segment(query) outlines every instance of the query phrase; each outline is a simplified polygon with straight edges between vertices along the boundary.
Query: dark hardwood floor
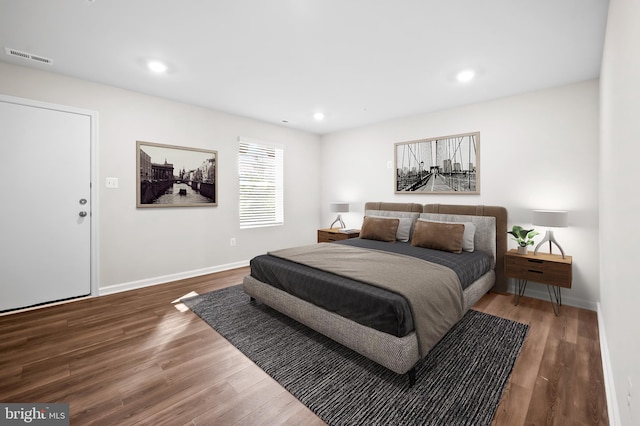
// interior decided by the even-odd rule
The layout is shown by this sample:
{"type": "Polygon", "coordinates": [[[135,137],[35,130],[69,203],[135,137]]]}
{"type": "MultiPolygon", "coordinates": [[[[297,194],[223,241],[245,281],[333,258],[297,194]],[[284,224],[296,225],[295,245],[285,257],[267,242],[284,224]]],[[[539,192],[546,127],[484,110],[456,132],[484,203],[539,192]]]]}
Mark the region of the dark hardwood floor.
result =
{"type": "MultiPolygon", "coordinates": [[[[240,283],[248,268],[233,270],[117,294],[81,300],[0,317],[0,402],[65,402],[70,404],[71,425],[126,425],[130,424],[171,425],[322,425],[321,420],[177,300],[190,292],[201,293],[240,283]]],[[[555,317],[549,302],[523,297],[517,307],[508,295],[488,294],[479,301],[475,309],[491,314],[530,324],[530,331],[494,419],[494,425],[608,425],[596,313],[563,305],[560,317],[555,317]]]]}

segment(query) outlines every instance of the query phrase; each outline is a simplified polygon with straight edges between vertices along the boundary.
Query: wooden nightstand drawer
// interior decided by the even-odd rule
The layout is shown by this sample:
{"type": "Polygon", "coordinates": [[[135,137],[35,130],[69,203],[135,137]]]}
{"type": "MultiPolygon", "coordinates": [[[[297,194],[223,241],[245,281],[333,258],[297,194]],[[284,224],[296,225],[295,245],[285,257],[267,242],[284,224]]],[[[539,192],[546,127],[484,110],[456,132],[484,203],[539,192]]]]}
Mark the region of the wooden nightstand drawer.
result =
{"type": "Polygon", "coordinates": [[[354,230],[351,232],[346,233],[340,231],[340,228],[331,228],[329,229],[319,229],[317,232],[317,237],[318,243],[323,242],[330,242],[344,240],[351,238],[357,238],[359,235],[359,230],[354,230]]]}
{"type": "Polygon", "coordinates": [[[544,253],[521,255],[516,254],[513,250],[505,254],[505,274],[510,277],[520,279],[566,288],[571,288],[572,274],[572,260],[569,256],[564,259],[558,255],[552,255],[544,253]]]}

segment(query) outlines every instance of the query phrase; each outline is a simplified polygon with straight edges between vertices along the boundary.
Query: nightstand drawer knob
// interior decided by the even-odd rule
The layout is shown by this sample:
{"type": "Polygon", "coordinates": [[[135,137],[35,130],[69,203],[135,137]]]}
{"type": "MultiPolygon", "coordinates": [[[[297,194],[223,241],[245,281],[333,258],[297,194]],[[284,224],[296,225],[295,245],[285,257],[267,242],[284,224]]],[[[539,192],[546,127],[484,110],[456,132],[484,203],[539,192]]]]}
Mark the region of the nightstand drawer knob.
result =
{"type": "Polygon", "coordinates": [[[528,270],[528,272],[534,273],[543,274],[543,271],[533,270],[528,270]]]}

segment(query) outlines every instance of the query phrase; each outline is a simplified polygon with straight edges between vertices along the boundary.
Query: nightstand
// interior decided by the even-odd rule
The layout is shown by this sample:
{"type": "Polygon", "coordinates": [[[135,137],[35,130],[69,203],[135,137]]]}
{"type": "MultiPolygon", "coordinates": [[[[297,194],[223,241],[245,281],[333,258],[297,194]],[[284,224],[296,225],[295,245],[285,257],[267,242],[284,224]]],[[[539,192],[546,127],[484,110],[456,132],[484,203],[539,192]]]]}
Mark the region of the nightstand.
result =
{"type": "Polygon", "coordinates": [[[325,242],[330,242],[344,240],[352,238],[358,238],[360,230],[350,230],[350,232],[341,232],[340,229],[342,228],[330,228],[328,229],[319,229],[317,232],[317,239],[318,243],[325,242]]]}
{"type": "Polygon", "coordinates": [[[560,255],[544,253],[532,254],[534,253],[523,254],[519,254],[513,249],[505,254],[505,276],[516,279],[517,288],[514,297],[514,304],[517,305],[519,301],[519,297],[523,295],[528,281],[546,284],[555,315],[559,315],[560,306],[562,305],[561,292],[561,288],[571,288],[572,278],[572,256],[567,256],[564,258],[560,255]]]}

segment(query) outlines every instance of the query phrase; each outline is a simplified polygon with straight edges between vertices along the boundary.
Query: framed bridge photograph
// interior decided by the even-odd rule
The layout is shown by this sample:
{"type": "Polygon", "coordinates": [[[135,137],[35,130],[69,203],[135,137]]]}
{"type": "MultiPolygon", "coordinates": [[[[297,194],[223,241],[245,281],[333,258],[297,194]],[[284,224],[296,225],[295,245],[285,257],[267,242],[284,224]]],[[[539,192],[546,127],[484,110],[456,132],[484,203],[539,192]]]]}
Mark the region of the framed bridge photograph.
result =
{"type": "Polygon", "coordinates": [[[217,181],[218,155],[217,151],[137,141],[136,146],[137,180],[137,208],[217,206],[217,181]]]}
{"type": "Polygon", "coordinates": [[[479,146],[480,142],[480,132],[469,133],[396,143],[394,147],[395,163],[395,194],[431,193],[444,194],[480,194],[479,146]]]}

